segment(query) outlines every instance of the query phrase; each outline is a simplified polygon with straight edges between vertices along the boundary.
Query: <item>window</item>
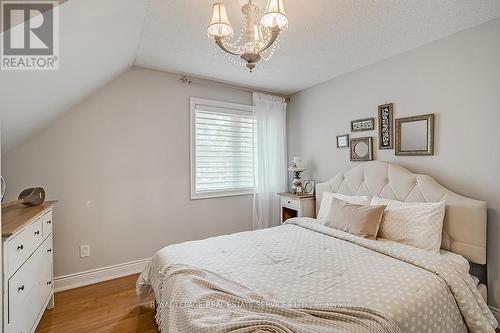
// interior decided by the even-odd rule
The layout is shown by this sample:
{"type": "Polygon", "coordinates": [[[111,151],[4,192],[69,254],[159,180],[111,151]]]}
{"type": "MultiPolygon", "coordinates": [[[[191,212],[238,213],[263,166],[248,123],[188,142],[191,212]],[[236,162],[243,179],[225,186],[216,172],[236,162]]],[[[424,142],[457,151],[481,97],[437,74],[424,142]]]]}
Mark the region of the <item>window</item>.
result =
{"type": "Polygon", "coordinates": [[[252,194],[254,185],[254,133],[255,123],[252,106],[234,104],[215,101],[191,98],[191,199],[252,194]]]}

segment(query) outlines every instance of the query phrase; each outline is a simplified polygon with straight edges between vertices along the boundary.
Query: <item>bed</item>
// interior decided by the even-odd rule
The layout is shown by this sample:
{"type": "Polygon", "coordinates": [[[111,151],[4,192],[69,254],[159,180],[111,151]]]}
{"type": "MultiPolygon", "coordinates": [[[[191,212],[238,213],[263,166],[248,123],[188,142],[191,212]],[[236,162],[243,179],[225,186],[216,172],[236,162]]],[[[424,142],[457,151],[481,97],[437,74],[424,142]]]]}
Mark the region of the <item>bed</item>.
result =
{"type": "Polygon", "coordinates": [[[429,176],[414,174],[399,165],[375,161],[362,164],[344,173],[339,174],[326,183],[317,184],[316,193],[318,207],[324,192],[371,196],[410,202],[446,202],[446,211],[440,252],[434,253],[384,239],[373,240],[359,237],[320,224],[313,218],[295,218],[278,227],[211,238],[168,246],[156,253],[138,279],[137,290],[140,298],[154,292],[157,309],[156,321],[162,332],[431,332],[494,332],[497,324],[482,295],[485,287],[479,285],[469,273],[469,263],[486,264],[486,203],[460,196],[444,188],[429,176]]]}

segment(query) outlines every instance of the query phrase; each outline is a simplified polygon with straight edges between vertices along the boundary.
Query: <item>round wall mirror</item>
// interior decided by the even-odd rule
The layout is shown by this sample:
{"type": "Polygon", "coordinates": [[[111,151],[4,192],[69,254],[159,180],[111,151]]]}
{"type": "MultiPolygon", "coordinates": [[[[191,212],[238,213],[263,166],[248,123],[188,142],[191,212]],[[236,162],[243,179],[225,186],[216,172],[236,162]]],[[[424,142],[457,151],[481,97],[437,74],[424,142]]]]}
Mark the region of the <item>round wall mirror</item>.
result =
{"type": "Polygon", "coordinates": [[[354,147],[354,151],[357,156],[360,157],[364,157],[368,154],[369,150],[368,144],[365,142],[358,142],[354,147]]]}

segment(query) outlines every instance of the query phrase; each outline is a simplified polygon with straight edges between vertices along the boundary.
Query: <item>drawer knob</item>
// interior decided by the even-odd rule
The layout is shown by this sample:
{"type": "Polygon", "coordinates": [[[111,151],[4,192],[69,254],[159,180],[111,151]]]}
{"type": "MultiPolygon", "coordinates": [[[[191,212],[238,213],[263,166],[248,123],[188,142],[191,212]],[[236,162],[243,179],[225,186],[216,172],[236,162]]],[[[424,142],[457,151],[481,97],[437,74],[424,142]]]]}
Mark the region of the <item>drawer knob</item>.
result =
{"type": "Polygon", "coordinates": [[[289,204],[292,202],[290,201],[286,202],[289,204]]]}
{"type": "Polygon", "coordinates": [[[52,249],[48,249],[47,251],[48,253],[52,252],[52,249]]]}
{"type": "Polygon", "coordinates": [[[18,293],[24,290],[25,288],[25,286],[23,285],[19,287],[18,288],[18,293]]]}
{"type": "Polygon", "coordinates": [[[47,285],[51,285],[51,283],[53,282],[49,281],[48,280],[47,285]]]}
{"type": "Polygon", "coordinates": [[[53,221],[49,220],[48,219],[47,224],[51,224],[52,222],[53,221]]]}
{"type": "Polygon", "coordinates": [[[18,246],[17,249],[18,251],[23,250],[24,246],[22,244],[18,246]]]}
{"type": "Polygon", "coordinates": [[[38,230],[34,232],[35,235],[39,235],[40,234],[40,230],[39,232],[38,230]]]}

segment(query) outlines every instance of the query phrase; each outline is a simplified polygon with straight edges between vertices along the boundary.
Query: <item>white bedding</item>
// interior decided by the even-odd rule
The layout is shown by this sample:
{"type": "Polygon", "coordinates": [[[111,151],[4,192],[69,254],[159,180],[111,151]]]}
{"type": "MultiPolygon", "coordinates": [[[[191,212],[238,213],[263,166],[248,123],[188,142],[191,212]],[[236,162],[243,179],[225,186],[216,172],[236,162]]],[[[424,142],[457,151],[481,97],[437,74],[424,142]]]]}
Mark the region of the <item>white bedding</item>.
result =
{"type": "MultiPolygon", "coordinates": [[[[158,301],[166,284],[166,270],[174,265],[186,265],[211,272],[242,285],[269,299],[282,301],[286,304],[343,304],[368,308],[384,314],[395,322],[403,332],[468,332],[494,332],[497,323],[476,288],[468,272],[468,264],[455,255],[434,253],[389,241],[376,241],[363,239],[323,226],[311,219],[292,219],[291,223],[275,228],[212,238],[200,241],[190,242],[169,246],[158,252],[138,279],[138,294],[144,295],[153,290],[158,301]]],[[[161,331],[166,333],[168,323],[160,322],[161,331]]],[[[168,310],[159,307],[158,319],[168,310]]]]}

